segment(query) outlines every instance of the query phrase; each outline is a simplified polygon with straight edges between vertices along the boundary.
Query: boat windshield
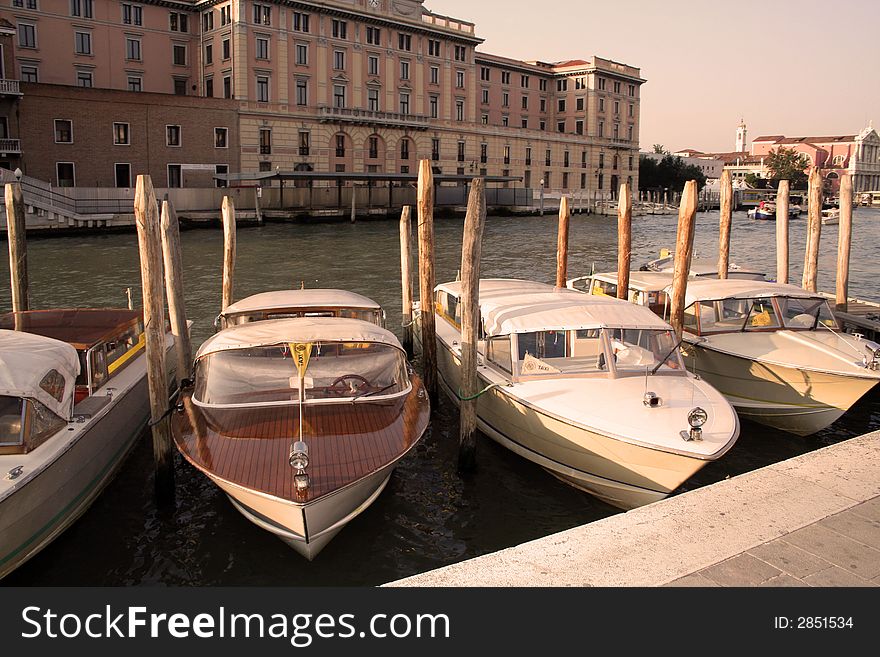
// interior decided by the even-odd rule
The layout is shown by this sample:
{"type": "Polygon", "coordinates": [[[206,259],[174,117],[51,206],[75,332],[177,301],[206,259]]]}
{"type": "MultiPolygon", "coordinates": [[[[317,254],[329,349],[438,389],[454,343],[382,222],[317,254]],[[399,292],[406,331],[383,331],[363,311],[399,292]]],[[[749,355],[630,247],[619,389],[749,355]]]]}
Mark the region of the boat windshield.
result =
{"type": "Polygon", "coordinates": [[[24,423],[23,402],[22,398],[7,396],[0,396],[0,448],[6,446],[19,445],[22,441],[22,428],[24,423]]]}
{"type": "Polygon", "coordinates": [[[701,334],[720,332],[765,330],[781,327],[775,306],[771,298],[748,298],[746,299],[726,299],[714,301],[701,301],[697,304],[699,317],[699,330],[701,334]]]}
{"type": "Polygon", "coordinates": [[[684,367],[674,334],[667,330],[625,329],[608,329],[614,361],[614,367],[619,372],[637,372],[642,373],[656,369],[659,372],[670,370],[684,372],[684,367]]]}
{"type": "Polygon", "coordinates": [[[224,407],[296,404],[300,399],[300,385],[304,390],[304,403],[319,403],[383,399],[409,392],[410,384],[404,352],[391,346],[376,343],[328,342],[307,344],[286,344],[215,352],[197,360],[193,400],[199,405],[224,407]]]}
{"type": "Polygon", "coordinates": [[[785,327],[791,329],[813,329],[819,327],[825,327],[836,328],[836,323],[828,304],[827,300],[820,298],[794,298],[782,297],[777,300],[785,327]]]}

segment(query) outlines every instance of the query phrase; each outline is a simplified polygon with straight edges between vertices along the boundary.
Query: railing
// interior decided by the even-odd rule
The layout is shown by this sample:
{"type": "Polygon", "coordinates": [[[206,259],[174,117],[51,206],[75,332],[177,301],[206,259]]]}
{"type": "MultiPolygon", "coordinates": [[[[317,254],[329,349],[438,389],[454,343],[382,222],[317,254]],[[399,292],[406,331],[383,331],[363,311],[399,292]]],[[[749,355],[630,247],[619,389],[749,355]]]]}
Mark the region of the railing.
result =
{"type": "Polygon", "coordinates": [[[475,24],[453,18],[435,14],[422,14],[422,21],[429,24],[446,29],[458,31],[473,35],[475,32],[475,24]]]}
{"type": "Polygon", "coordinates": [[[13,94],[20,95],[20,84],[19,80],[0,79],[0,94],[13,94]]]}
{"type": "Polygon", "coordinates": [[[374,111],[355,108],[343,108],[323,106],[318,108],[322,119],[333,119],[342,121],[413,125],[418,126],[428,126],[428,116],[401,113],[374,111]]]}
{"type": "Polygon", "coordinates": [[[21,153],[21,147],[19,139],[0,139],[0,152],[5,153],[21,153]]]}

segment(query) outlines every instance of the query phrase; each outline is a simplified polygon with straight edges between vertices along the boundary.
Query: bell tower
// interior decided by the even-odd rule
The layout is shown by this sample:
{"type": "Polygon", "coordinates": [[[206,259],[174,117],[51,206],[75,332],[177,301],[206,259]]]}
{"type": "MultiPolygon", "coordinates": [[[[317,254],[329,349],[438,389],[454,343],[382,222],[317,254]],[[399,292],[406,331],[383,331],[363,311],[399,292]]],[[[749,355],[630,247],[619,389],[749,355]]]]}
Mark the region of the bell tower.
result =
{"type": "Polygon", "coordinates": [[[747,128],[743,118],[741,118],[741,122],[737,129],[736,134],[736,152],[746,152],[747,136],[747,128]]]}

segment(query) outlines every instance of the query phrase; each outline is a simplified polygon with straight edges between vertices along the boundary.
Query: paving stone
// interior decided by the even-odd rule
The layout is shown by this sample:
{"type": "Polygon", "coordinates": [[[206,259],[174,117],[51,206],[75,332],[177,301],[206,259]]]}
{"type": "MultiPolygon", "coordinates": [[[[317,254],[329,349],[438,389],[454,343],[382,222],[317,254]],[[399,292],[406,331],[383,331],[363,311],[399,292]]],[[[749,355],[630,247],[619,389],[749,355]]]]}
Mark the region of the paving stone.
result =
{"type": "Polygon", "coordinates": [[[832,565],[827,561],[813,554],[793,545],[782,539],[778,539],[747,551],[748,553],[764,561],[786,573],[796,578],[802,578],[807,575],[815,573],[825,569],[832,565]]]}
{"type": "Polygon", "coordinates": [[[692,574],[675,580],[664,585],[666,587],[719,587],[719,584],[698,573],[694,573],[692,574]]]}
{"type": "Polygon", "coordinates": [[[847,511],[832,516],[821,521],[821,525],[861,543],[880,549],[880,520],[872,520],[851,511],[847,511]]]}
{"type": "Polygon", "coordinates": [[[880,497],[875,497],[874,499],[866,501],[856,506],[851,509],[852,512],[872,520],[880,520],[880,497]]]}
{"type": "Polygon", "coordinates": [[[833,565],[832,567],[806,577],[802,580],[811,587],[867,587],[876,586],[877,584],[853,574],[848,570],[833,565]]]}
{"type": "Polygon", "coordinates": [[[779,575],[782,571],[749,554],[741,554],[704,569],[699,573],[723,586],[753,586],[779,575]]]}
{"type": "Polygon", "coordinates": [[[810,586],[804,582],[786,573],[783,573],[763,582],[758,585],[760,587],[805,587],[810,586]]]}
{"type": "Polygon", "coordinates": [[[788,535],[785,540],[834,564],[844,568],[865,579],[871,579],[880,575],[880,551],[860,543],[816,523],[788,535]]]}

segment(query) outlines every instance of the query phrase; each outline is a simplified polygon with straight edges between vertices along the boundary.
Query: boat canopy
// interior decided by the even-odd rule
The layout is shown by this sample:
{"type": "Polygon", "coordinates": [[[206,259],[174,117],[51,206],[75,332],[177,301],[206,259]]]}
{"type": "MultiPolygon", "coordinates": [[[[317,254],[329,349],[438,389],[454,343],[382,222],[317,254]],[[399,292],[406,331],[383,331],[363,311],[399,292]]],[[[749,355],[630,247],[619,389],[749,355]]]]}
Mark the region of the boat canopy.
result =
{"type": "MultiPolygon", "coordinates": [[[[672,273],[651,271],[631,271],[629,280],[630,288],[648,292],[662,291],[672,283],[672,273]]],[[[595,280],[605,281],[616,285],[618,281],[618,272],[603,272],[595,274],[591,277],[595,280]]]]}
{"type": "Polygon", "coordinates": [[[402,351],[402,347],[393,333],[372,323],[361,320],[341,318],[289,318],[262,321],[239,325],[220,331],[203,343],[196,355],[197,360],[210,354],[224,351],[296,343],[317,343],[338,342],[377,343],[394,347],[402,351]]]}
{"type": "MultiPolygon", "coordinates": [[[[693,279],[688,281],[685,304],[686,307],[700,301],[714,301],[726,299],[755,299],[777,297],[802,298],[822,298],[821,295],[793,285],[752,280],[730,279],[723,280],[709,279],[693,279]]],[[[671,286],[666,290],[671,292],[671,286]]]]}
{"type": "MultiPolygon", "coordinates": [[[[581,330],[611,328],[669,330],[670,326],[647,308],[609,297],[598,297],[588,296],[576,291],[545,284],[518,280],[489,279],[480,281],[480,305],[485,335],[489,337],[514,333],[524,333],[553,330],[581,330]]],[[[441,287],[454,294],[460,294],[460,283],[445,284],[441,287]]]]}
{"type": "Polygon", "coordinates": [[[0,329],[0,396],[6,396],[33,399],[41,403],[63,420],[71,420],[75,383],[80,367],[77,351],[69,344],[49,337],[16,331],[0,329]]]}
{"type": "Polygon", "coordinates": [[[221,314],[222,318],[242,313],[263,311],[282,308],[342,308],[380,310],[379,304],[364,296],[349,291],[333,289],[304,289],[300,290],[280,290],[261,293],[247,297],[229,306],[221,314]]]}

